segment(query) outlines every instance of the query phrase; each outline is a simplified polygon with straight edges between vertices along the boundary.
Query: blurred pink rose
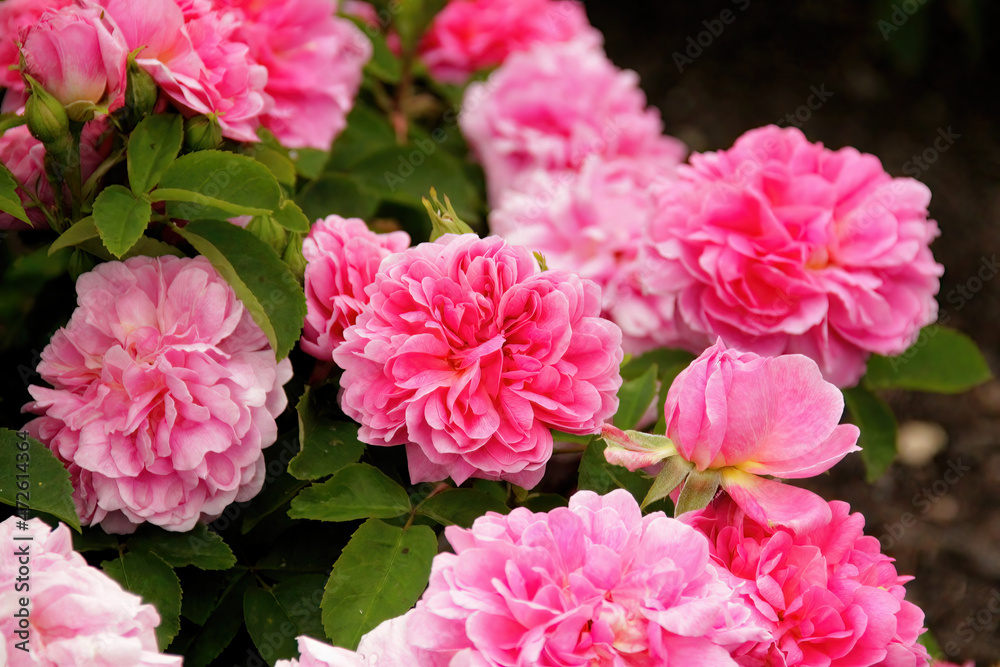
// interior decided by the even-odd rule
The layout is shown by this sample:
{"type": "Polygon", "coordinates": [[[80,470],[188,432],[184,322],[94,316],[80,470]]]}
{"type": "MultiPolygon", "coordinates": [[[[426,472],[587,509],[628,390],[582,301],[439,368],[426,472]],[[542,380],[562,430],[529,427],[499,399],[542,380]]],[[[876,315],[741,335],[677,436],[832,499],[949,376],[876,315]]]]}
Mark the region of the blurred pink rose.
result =
{"type": "Polygon", "coordinates": [[[679,162],[686,151],[678,140],[663,135],[659,112],[647,106],[635,72],[618,70],[600,50],[580,43],[555,45],[538,45],[527,51],[514,54],[484,82],[471,84],[466,91],[459,120],[461,128],[485,170],[491,202],[498,203],[502,193],[520,174],[538,168],[551,171],[579,170],[588,156],[619,157],[652,157],[679,162]]]}
{"type": "MultiPolygon", "coordinates": [[[[44,170],[45,147],[32,136],[25,125],[6,130],[0,137],[0,163],[9,169],[20,185],[18,192],[22,203],[34,228],[46,228],[48,224],[42,212],[35,204],[35,198],[44,206],[52,206],[54,202],[53,192],[44,170]]],[[[84,181],[91,175],[113,148],[107,132],[108,124],[105,118],[99,118],[86,124],[82,133],[80,150],[82,177],[84,181]]],[[[23,229],[29,226],[6,213],[0,213],[0,229],[23,229]]]]}
{"type": "Polygon", "coordinates": [[[74,4],[74,0],[5,0],[0,3],[0,88],[7,88],[0,112],[12,112],[23,106],[26,98],[25,83],[18,67],[20,63],[19,36],[23,31],[30,28],[38,23],[43,13],[49,10],[55,11],[74,4]]]}
{"type": "Polygon", "coordinates": [[[607,160],[594,156],[587,159],[579,172],[535,170],[524,174],[503,194],[489,217],[490,229],[510,242],[543,253],[549,268],[569,270],[596,282],[602,289],[604,315],[623,330],[623,348],[630,354],[640,353],[657,346],[659,340],[666,337],[674,322],[672,310],[661,314],[659,301],[642,294],[636,274],[638,250],[655,211],[655,191],[674,182],[677,163],[674,159],[643,159],[621,158],[607,160]]]}
{"type": "Polygon", "coordinates": [[[73,550],[70,530],[62,523],[54,531],[39,519],[30,519],[27,530],[15,529],[16,516],[0,522],[0,542],[6,546],[0,553],[0,607],[4,612],[0,617],[0,664],[9,667],[182,667],[182,657],[158,654],[155,631],[161,620],[153,604],[143,604],[139,596],[128,592],[98,568],[88,565],[82,556],[73,550]],[[14,615],[20,608],[19,597],[30,596],[30,619],[27,634],[29,653],[15,646],[24,639],[16,633],[25,630],[14,615]],[[21,565],[18,552],[20,546],[27,546],[30,562],[30,589],[14,590],[21,565]]]}
{"type": "Polygon", "coordinates": [[[604,436],[610,443],[605,455],[610,462],[635,469],[652,465],[676,453],[698,471],[718,470],[723,488],[748,515],[761,523],[781,525],[801,532],[829,521],[829,509],[824,500],[810,491],[759,477],[764,474],[786,479],[809,478],[829,469],[850,452],[857,451],[858,427],[839,423],[845,407],[842,392],[824,380],[815,362],[801,354],[769,358],[725,348],[719,341],[677,376],[668,392],[664,408],[668,439],[660,449],[646,449],[615,428],[605,425],[604,436]]]}
{"type": "Polygon", "coordinates": [[[253,58],[267,68],[268,76],[265,92],[274,102],[261,117],[262,125],[272,131],[282,144],[290,148],[309,147],[327,151],[346,124],[346,116],[352,108],[361,84],[363,67],[372,55],[371,41],[349,20],[335,16],[336,4],[330,0],[219,0],[224,4],[234,5],[246,13],[236,36],[249,44],[253,58]]]}
{"type": "Polygon", "coordinates": [[[206,114],[216,115],[224,136],[239,141],[255,141],[261,115],[269,108],[271,101],[264,91],[269,72],[251,57],[249,47],[233,38],[235,33],[245,19],[241,11],[219,7],[209,0],[145,0],[141,2],[126,0],[100,0],[123,33],[129,50],[144,47],[135,61],[150,74],[170,100],[187,115],[206,114]]]}
{"type": "Polygon", "coordinates": [[[738,664],[759,667],[775,665],[846,667],[925,667],[928,663],[927,651],[916,642],[925,616],[919,608],[904,600],[904,583],[912,578],[898,575],[890,557],[881,554],[877,538],[863,535],[864,517],[839,500],[829,502],[828,520],[801,534],[757,523],[729,498],[722,496],[706,509],[684,515],[683,520],[708,537],[713,560],[730,572],[729,582],[755,611],[755,621],[768,629],[773,637],[748,650],[738,664]]]}
{"type": "Polygon", "coordinates": [[[369,230],[364,221],[356,218],[345,219],[335,214],[315,222],[303,244],[302,252],[307,262],[304,276],[307,311],[301,345],[304,351],[320,360],[332,360],[333,350],[343,342],[345,329],[353,324],[369,300],[365,290],[373,281],[383,258],[395,252],[401,252],[410,245],[410,236],[404,232],[377,234],[369,230]]]}
{"type": "Polygon", "coordinates": [[[87,525],[100,523],[108,532],[130,532],[145,520],[174,531],[188,531],[199,521],[212,521],[232,502],[249,500],[259,492],[264,480],[263,449],[274,443],[277,435],[275,420],[287,404],[282,386],[292,375],[288,359],[277,364],[266,338],[232,290],[203,256],[192,259],[140,257],[102,264],[77,280],[78,306],[67,326],[58,330],[42,353],[38,373],[55,388],[28,387],[35,400],[24,409],[42,415],[24,428],[50,448],[70,470],[78,513],[87,525]]]}
{"type": "Polygon", "coordinates": [[[501,65],[510,54],[528,49],[536,43],[578,42],[589,48],[599,49],[603,41],[602,34],[589,24],[582,4],[571,0],[451,0],[435,18],[419,47],[419,54],[433,76],[441,81],[461,85],[476,71],[501,65]]]}
{"type": "Polygon", "coordinates": [[[73,108],[74,103],[105,105],[112,111],[124,104],[125,73],[128,48],[121,31],[99,5],[82,0],[79,4],[46,11],[37,23],[22,30],[19,38],[22,44],[21,52],[24,60],[24,73],[36,79],[43,87],[68,109],[72,118],[81,113],[73,108]]]}
{"type": "Polygon", "coordinates": [[[939,277],[944,269],[935,262],[928,246],[939,230],[928,217],[929,189],[914,179],[889,177],[877,158],[848,147],[834,152],[808,141],[798,129],[770,126],[746,132],[730,150],[691,156],[691,167],[680,167],[681,185],[667,191],[652,229],[644,280],[647,290],[676,298],[677,316],[695,335],[684,344],[700,351],[719,335],[730,345],[769,356],[799,352],[816,360],[827,379],[841,387],[855,385],[864,372],[869,354],[896,355],[906,350],[916,339],[922,327],[936,320],[939,277]]]}
{"type": "Polygon", "coordinates": [[[553,448],[550,427],[573,433],[593,433],[617,410],[617,391],[620,385],[621,332],[613,323],[600,318],[600,289],[592,282],[563,271],[540,272],[528,249],[506,244],[498,237],[467,235],[447,235],[386,258],[368,291],[370,303],[344,335],[346,341],[334,351],[334,361],[344,369],[342,403],[346,413],[362,424],[359,437],[369,445],[406,445],[411,482],[438,481],[449,476],[458,484],[470,477],[508,480],[529,489],[540,481],[553,448]]]}
{"type": "Polygon", "coordinates": [[[676,667],[737,665],[729,655],[746,642],[767,641],[769,634],[751,622],[751,606],[735,597],[722,572],[709,558],[709,545],[700,533],[659,511],[643,516],[635,499],[621,488],[603,497],[587,490],[574,494],[567,507],[536,514],[519,507],[506,516],[490,512],[476,520],[470,531],[451,525],[444,531],[455,552],[436,555],[429,585],[407,622],[410,644],[432,654],[418,665],[495,665],[509,667],[528,665],[615,667],[629,665],[676,667]]]}

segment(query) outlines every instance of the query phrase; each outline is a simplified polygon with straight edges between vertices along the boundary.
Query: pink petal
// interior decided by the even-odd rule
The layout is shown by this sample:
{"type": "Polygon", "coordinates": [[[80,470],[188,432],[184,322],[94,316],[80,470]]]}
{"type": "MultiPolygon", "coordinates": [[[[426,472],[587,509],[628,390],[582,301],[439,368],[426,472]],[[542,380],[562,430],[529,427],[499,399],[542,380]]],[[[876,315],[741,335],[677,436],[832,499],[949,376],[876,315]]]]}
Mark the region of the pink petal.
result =
{"type": "Polygon", "coordinates": [[[807,490],[758,477],[749,473],[733,468],[727,468],[722,471],[721,486],[744,512],[751,518],[765,526],[783,526],[795,532],[805,532],[819,527],[831,521],[832,514],[828,504],[819,496],[807,490]]]}

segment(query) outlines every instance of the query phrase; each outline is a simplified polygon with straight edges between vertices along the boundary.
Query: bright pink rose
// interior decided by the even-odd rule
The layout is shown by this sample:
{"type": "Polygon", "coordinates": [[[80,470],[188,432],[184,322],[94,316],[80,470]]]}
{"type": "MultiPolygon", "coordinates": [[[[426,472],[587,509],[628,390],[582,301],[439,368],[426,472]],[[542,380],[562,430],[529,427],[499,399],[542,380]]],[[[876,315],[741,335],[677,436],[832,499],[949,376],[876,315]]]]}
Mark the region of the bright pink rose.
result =
{"type": "Polygon", "coordinates": [[[729,653],[748,641],[767,641],[768,635],[749,623],[751,607],[735,602],[733,590],[722,580],[725,575],[709,559],[709,545],[698,532],[658,511],[643,517],[634,498],[625,490],[616,490],[602,497],[586,490],[573,495],[568,507],[536,514],[519,507],[506,516],[490,512],[476,520],[470,531],[451,525],[444,531],[455,552],[436,555],[429,585],[407,624],[410,643],[419,650],[432,652],[432,660],[422,660],[420,665],[466,665],[572,667],[736,665],[729,653]]]}
{"type": "Polygon", "coordinates": [[[144,47],[135,61],[149,73],[171,101],[187,115],[215,114],[225,136],[240,141],[255,141],[261,115],[269,108],[271,101],[264,91],[269,72],[251,57],[249,46],[234,39],[234,34],[245,19],[241,11],[217,7],[209,0],[146,0],[139,2],[128,0],[100,0],[123,32],[129,50],[144,47]]]}
{"type": "Polygon", "coordinates": [[[938,233],[937,225],[926,217],[930,191],[915,179],[889,177],[877,158],[848,147],[835,152],[808,141],[798,129],[770,126],[746,132],[730,150],[691,156],[691,167],[680,167],[683,187],[670,189],[661,205],[661,214],[652,227],[648,269],[643,272],[649,291],[676,296],[679,317],[697,335],[686,343],[693,349],[703,349],[718,335],[732,346],[766,355],[802,353],[816,360],[827,379],[839,386],[854,385],[864,372],[868,354],[898,355],[911,346],[922,327],[936,320],[940,267],[927,246],[938,233]]]}
{"type": "Polygon", "coordinates": [[[11,517],[0,524],[0,592],[0,664],[9,667],[181,667],[182,657],[158,654],[155,631],[161,620],[154,606],[142,603],[140,596],[128,592],[98,568],[88,565],[82,556],[73,550],[70,530],[62,523],[54,531],[39,519],[30,519],[27,530],[16,529],[17,517],[11,517]],[[30,596],[30,624],[27,630],[29,653],[15,647],[25,639],[16,633],[23,630],[14,615],[20,608],[19,597],[30,596]],[[30,559],[30,591],[15,591],[15,581],[19,574],[19,547],[27,548],[30,559]]]}
{"type": "Polygon", "coordinates": [[[46,11],[35,25],[23,29],[19,37],[24,61],[24,72],[38,81],[44,89],[65,106],[73,117],[82,116],[83,112],[73,108],[80,105],[106,105],[111,112],[123,104],[126,81],[126,60],[129,51],[121,31],[101,7],[82,0],[80,4],[46,11]]]}
{"type": "MultiPolygon", "coordinates": [[[[45,173],[44,164],[45,149],[43,145],[31,135],[26,126],[19,126],[8,130],[0,136],[0,163],[9,169],[20,184],[18,192],[22,204],[35,228],[47,228],[46,218],[36,204],[36,200],[44,206],[51,207],[54,203],[53,191],[45,173]]],[[[112,144],[107,133],[108,125],[105,118],[99,118],[86,124],[82,133],[80,146],[82,178],[87,179],[111,151],[112,144]]],[[[23,229],[29,226],[6,213],[0,213],[0,229],[23,229]]]]}
{"type": "Polygon", "coordinates": [[[508,480],[529,489],[539,482],[554,447],[550,427],[573,433],[593,433],[617,410],[617,391],[620,385],[621,333],[615,324],[600,318],[600,292],[595,283],[563,271],[540,271],[527,248],[508,245],[495,236],[484,239],[470,234],[448,235],[385,258],[369,292],[370,301],[332,356],[342,369],[344,412],[362,424],[359,437],[370,445],[406,445],[411,482],[438,481],[450,476],[457,484],[470,477],[508,480]]]}
{"type": "Polygon", "coordinates": [[[55,11],[74,4],[74,0],[3,0],[0,4],[0,88],[7,88],[0,111],[5,113],[14,111],[23,106],[26,98],[24,81],[19,70],[20,56],[18,41],[20,34],[38,23],[44,13],[49,10],[55,11]]]}
{"type": "MultiPolygon", "coordinates": [[[[762,523],[785,526],[795,530],[807,530],[830,520],[828,503],[810,491],[759,477],[764,474],[786,479],[809,478],[829,469],[847,454],[861,449],[855,445],[860,433],[856,425],[839,424],[844,409],[843,394],[823,378],[815,362],[801,354],[770,358],[726,348],[718,341],[676,377],[668,392],[664,408],[668,440],[664,438],[660,447],[646,448],[607,424],[603,434],[610,443],[605,455],[610,462],[634,469],[650,466],[673,455],[691,463],[696,471],[718,470],[720,485],[749,516],[762,523]]],[[[651,442],[655,436],[645,436],[651,442]]]]}
{"type": "Polygon", "coordinates": [[[258,493],[264,481],[263,449],[274,443],[277,435],[275,420],[287,404],[282,386],[292,375],[288,359],[278,364],[265,336],[233,291],[203,256],[192,259],[169,257],[140,257],[102,264],[77,280],[78,305],[68,325],[56,333],[41,355],[38,373],[55,388],[28,387],[35,400],[24,409],[42,415],[24,427],[53,451],[70,470],[78,513],[87,525],[101,523],[108,532],[129,532],[145,520],[175,531],[188,531],[199,521],[211,521],[231,502],[248,500],[258,493]]]}
{"type": "Polygon", "coordinates": [[[607,160],[592,155],[578,172],[535,170],[522,175],[502,196],[490,215],[490,229],[510,242],[543,253],[549,268],[569,270],[596,282],[602,289],[604,315],[622,328],[624,351],[634,354],[653,348],[674,322],[673,312],[659,313],[659,303],[643,294],[636,273],[641,267],[637,263],[638,249],[656,209],[655,190],[672,184],[677,164],[673,159],[635,159],[623,158],[607,160]]]}
{"type": "Polygon", "coordinates": [[[434,19],[419,48],[419,53],[434,78],[453,84],[462,84],[476,71],[501,65],[511,53],[528,50],[534,44],[578,42],[591,49],[600,49],[603,39],[601,33],[589,24],[583,6],[572,0],[451,0],[434,19]]]}
{"type": "Polygon", "coordinates": [[[361,83],[364,66],[371,57],[371,41],[349,20],[335,16],[336,4],[330,0],[219,0],[244,10],[245,16],[237,35],[249,45],[254,59],[267,68],[268,78],[265,90],[274,103],[261,118],[264,127],[272,131],[281,143],[290,148],[309,147],[327,151],[346,124],[346,116],[352,108],[361,83]]]}
{"type": "Polygon", "coordinates": [[[365,290],[373,281],[383,258],[395,252],[401,252],[410,245],[410,236],[404,232],[377,234],[369,230],[365,222],[356,218],[345,219],[335,214],[315,223],[303,244],[302,252],[307,262],[305,273],[305,291],[308,309],[301,344],[303,350],[318,359],[332,361],[333,350],[343,342],[345,329],[353,324],[368,302],[365,290]]]}
{"type": "Polygon", "coordinates": [[[827,521],[802,534],[765,526],[751,519],[737,504],[722,496],[706,509],[684,515],[684,521],[708,537],[713,560],[731,573],[729,582],[755,611],[756,621],[768,629],[773,637],[759,643],[738,660],[739,664],[757,667],[777,665],[786,666],[869,667],[924,667],[929,663],[926,649],[915,642],[922,629],[923,612],[905,599],[903,584],[912,577],[899,577],[890,557],[881,555],[877,538],[863,535],[864,517],[839,500],[830,502],[827,521]]]}
{"type": "Polygon", "coordinates": [[[646,100],[634,72],[618,70],[599,49],[576,43],[555,45],[539,45],[527,51],[513,54],[487,81],[470,85],[466,92],[459,121],[461,128],[485,170],[492,203],[499,202],[501,193],[522,173],[537,168],[550,171],[579,170],[588,156],[621,157],[654,157],[679,162],[686,151],[678,140],[663,135],[659,113],[654,108],[646,108],[646,100]]]}

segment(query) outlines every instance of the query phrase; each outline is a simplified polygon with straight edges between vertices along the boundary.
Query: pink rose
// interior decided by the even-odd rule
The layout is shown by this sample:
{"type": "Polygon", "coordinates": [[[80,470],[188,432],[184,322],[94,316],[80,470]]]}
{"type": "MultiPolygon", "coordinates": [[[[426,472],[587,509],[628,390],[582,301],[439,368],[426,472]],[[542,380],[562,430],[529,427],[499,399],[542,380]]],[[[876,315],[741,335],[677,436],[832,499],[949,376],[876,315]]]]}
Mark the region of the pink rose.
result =
{"type": "Polygon", "coordinates": [[[604,316],[619,325],[623,332],[623,347],[627,353],[636,354],[655,347],[660,340],[667,340],[674,324],[673,311],[660,312],[660,303],[642,293],[639,283],[638,249],[656,209],[655,191],[673,183],[677,162],[672,159],[643,159],[621,158],[606,160],[593,156],[587,159],[579,172],[535,170],[522,175],[504,192],[489,218],[491,230],[511,242],[542,253],[550,268],[569,270],[596,282],[602,289],[604,316]]]}
{"type": "Polygon", "coordinates": [[[711,347],[676,377],[668,392],[664,408],[668,437],[656,445],[656,436],[641,435],[642,443],[606,424],[603,435],[610,443],[605,455],[610,462],[635,469],[652,465],[675,455],[692,465],[695,472],[718,471],[719,483],[747,515],[759,522],[803,531],[829,521],[829,508],[823,499],[809,491],[759,477],[764,474],[786,479],[809,478],[829,469],[849,453],[861,449],[855,446],[860,433],[857,426],[839,423],[844,408],[843,395],[836,387],[824,380],[815,362],[799,354],[769,358],[726,348],[720,342],[711,347]]]}
{"type": "Polygon", "coordinates": [[[19,37],[22,43],[21,51],[24,61],[24,73],[31,76],[68,109],[71,116],[82,120],[86,109],[77,108],[103,104],[113,111],[124,103],[126,59],[129,51],[121,31],[99,5],[83,1],[79,4],[46,11],[35,25],[23,29],[19,37]]]}
{"type": "Polygon", "coordinates": [[[384,446],[406,444],[411,482],[438,481],[450,476],[457,484],[470,477],[509,480],[529,489],[539,482],[554,445],[550,427],[573,433],[594,433],[616,410],[622,357],[620,329],[600,316],[600,289],[592,282],[562,271],[540,271],[528,249],[505,244],[499,237],[480,238],[467,234],[446,236],[385,258],[368,292],[370,304],[344,333],[345,342],[333,351],[334,361],[344,369],[342,403],[346,413],[362,424],[359,436],[367,444],[384,446]]]}
{"type": "Polygon", "coordinates": [[[537,45],[528,51],[515,53],[484,82],[471,84],[466,91],[459,120],[461,128],[485,170],[491,201],[498,204],[502,193],[522,173],[538,168],[551,171],[579,170],[590,154],[606,157],[653,157],[678,163],[684,156],[684,146],[675,139],[663,135],[658,111],[647,106],[635,72],[618,70],[599,49],[575,42],[555,45],[537,45]]]}
{"type": "Polygon", "coordinates": [[[406,615],[385,621],[361,638],[357,652],[331,646],[305,636],[298,637],[300,656],[299,660],[279,660],[274,667],[422,667],[434,664],[425,662],[432,656],[412,646],[407,637],[408,623],[415,611],[411,610],[406,615]]]}
{"type": "Polygon", "coordinates": [[[38,519],[29,520],[27,530],[16,529],[16,516],[0,522],[0,543],[6,547],[0,551],[0,607],[4,612],[0,617],[0,664],[10,667],[182,667],[182,657],[158,654],[155,631],[161,620],[153,604],[143,604],[139,596],[128,592],[98,568],[90,566],[79,553],[73,551],[70,530],[62,523],[54,530],[38,519]],[[31,653],[16,647],[23,640],[15,633],[23,629],[14,615],[20,608],[19,598],[30,596],[30,624],[27,644],[31,653]],[[27,548],[30,560],[30,590],[15,591],[15,583],[22,565],[17,552],[21,546],[27,548]]]}
{"type": "Polygon", "coordinates": [[[419,54],[434,77],[447,83],[462,84],[476,71],[501,65],[510,54],[528,49],[536,43],[550,43],[578,42],[589,48],[599,49],[603,40],[601,33],[589,24],[583,6],[572,0],[451,0],[435,18],[419,47],[419,54]]]}
{"type": "Polygon", "coordinates": [[[245,15],[237,33],[238,38],[249,44],[253,58],[268,69],[268,78],[265,92],[274,102],[261,117],[262,125],[272,131],[281,143],[290,148],[309,147],[327,151],[346,124],[346,116],[352,108],[361,84],[363,67],[371,57],[372,49],[370,41],[352,22],[334,15],[337,5],[329,0],[220,0],[243,10],[245,15]]]}
{"type": "Polygon", "coordinates": [[[307,305],[307,312],[301,346],[304,351],[320,360],[332,360],[333,350],[343,342],[345,329],[353,324],[369,300],[365,290],[373,281],[383,258],[395,252],[401,252],[410,245],[410,236],[403,231],[376,235],[362,220],[355,218],[345,219],[335,214],[315,223],[303,243],[302,251],[307,263],[304,280],[307,305]]]}
{"type": "Polygon", "coordinates": [[[366,663],[360,660],[355,652],[342,648],[329,645],[306,636],[297,637],[300,659],[284,660],[279,660],[275,663],[275,667],[366,667],[366,663]]]}
{"type": "Polygon", "coordinates": [[[277,364],[266,338],[232,290],[203,256],[192,259],[170,257],[140,257],[102,264],[77,280],[78,306],[67,326],[58,330],[42,353],[38,373],[54,388],[28,387],[35,400],[24,409],[42,415],[24,428],[50,448],[70,470],[78,514],[87,525],[101,523],[108,532],[130,532],[145,520],[175,531],[189,531],[197,522],[214,520],[231,502],[248,500],[258,493],[264,481],[263,449],[274,443],[277,435],[275,420],[287,404],[282,386],[292,375],[288,359],[277,364]]]}
{"type": "Polygon", "coordinates": [[[74,0],[5,0],[0,3],[0,88],[7,88],[0,111],[5,113],[15,111],[24,105],[26,97],[24,80],[18,67],[20,63],[19,34],[37,24],[46,11],[55,11],[74,4],[74,0]]]}
{"type": "Polygon", "coordinates": [[[694,334],[684,343],[693,350],[701,350],[719,335],[732,346],[766,355],[802,353],[816,360],[827,379],[841,387],[855,385],[864,372],[869,354],[896,355],[906,350],[916,339],[922,327],[936,320],[940,267],[927,247],[939,230],[928,217],[929,189],[914,179],[889,177],[876,157],[849,148],[833,151],[808,141],[798,129],[769,126],[745,133],[730,150],[691,156],[691,166],[680,168],[681,185],[667,192],[651,231],[645,275],[645,289],[677,300],[677,317],[694,334]]]}
{"type": "Polygon", "coordinates": [[[828,520],[805,532],[797,533],[760,524],[745,513],[735,502],[722,496],[706,509],[684,515],[683,520],[708,537],[712,559],[730,572],[728,582],[755,611],[755,620],[769,631],[772,637],[748,649],[738,663],[758,667],[765,665],[851,667],[924,667],[929,663],[926,649],[915,642],[922,631],[923,613],[914,605],[904,600],[903,584],[911,578],[899,576],[890,558],[881,554],[877,538],[863,535],[864,517],[837,500],[829,503],[828,520]]]}
{"type": "Polygon", "coordinates": [[[709,545],[700,533],[658,511],[643,517],[633,496],[620,488],[603,497],[584,490],[571,497],[569,507],[536,514],[519,507],[506,516],[490,512],[476,520],[470,531],[451,525],[444,531],[455,553],[441,553],[435,557],[429,586],[406,622],[410,645],[431,655],[416,662],[421,667],[444,665],[494,665],[508,667],[527,665],[610,667],[628,665],[673,667],[737,665],[730,655],[746,642],[768,641],[769,634],[751,622],[752,606],[737,599],[723,572],[709,559],[709,545]]]}

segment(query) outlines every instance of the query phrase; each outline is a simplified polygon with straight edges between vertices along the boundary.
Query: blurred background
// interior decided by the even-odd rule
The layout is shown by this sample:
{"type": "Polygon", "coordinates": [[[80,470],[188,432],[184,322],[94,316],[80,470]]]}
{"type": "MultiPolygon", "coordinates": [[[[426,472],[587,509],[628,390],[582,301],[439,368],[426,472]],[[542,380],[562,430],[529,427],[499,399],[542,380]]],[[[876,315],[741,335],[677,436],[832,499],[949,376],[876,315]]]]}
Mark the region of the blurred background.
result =
{"type": "MultiPolygon", "coordinates": [[[[997,74],[1000,6],[987,0],[801,1],[730,0],[690,3],[643,0],[585,0],[589,18],[606,35],[606,49],[613,63],[637,71],[650,102],[661,110],[666,130],[699,151],[728,148],[745,130],[770,123],[799,126],[809,139],[835,149],[849,145],[879,157],[890,175],[918,177],[934,192],[930,208],[942,231],[931,249],[946,269],[939,296],[942,322],[966,332],[981,346],[995,374],[1000,372],[1000,99],[997,74]]],[[[976,659],[981,667],[1000,662],[1000,381],[994,380],[965,395],[947,396],[914,393],[885,395],[900,419],[900,459],[874,487],[866,484],[860,457],[849,457],[828,475],[807,481],[823,497],[844,499],[867,517],[866,532],[880,539],[884,551],[897,559],[900,572],[917,576],[907,587],[909,598],[927,611],[927,623],[940,644],[940,656],[954,661],[976,659]]]]}

